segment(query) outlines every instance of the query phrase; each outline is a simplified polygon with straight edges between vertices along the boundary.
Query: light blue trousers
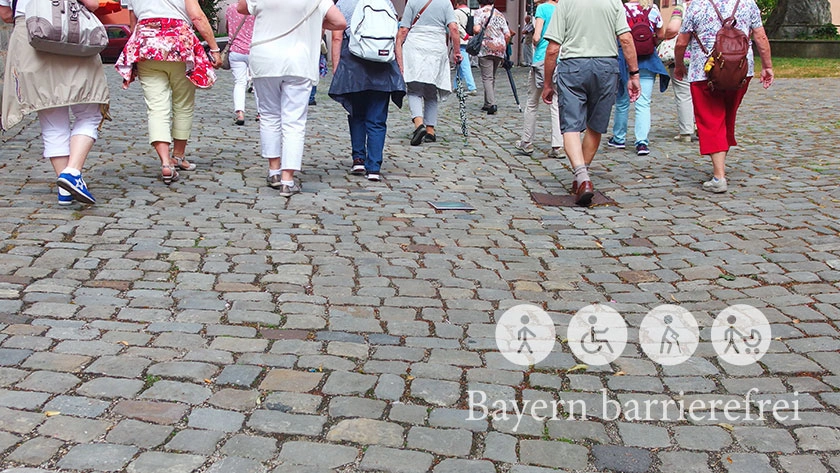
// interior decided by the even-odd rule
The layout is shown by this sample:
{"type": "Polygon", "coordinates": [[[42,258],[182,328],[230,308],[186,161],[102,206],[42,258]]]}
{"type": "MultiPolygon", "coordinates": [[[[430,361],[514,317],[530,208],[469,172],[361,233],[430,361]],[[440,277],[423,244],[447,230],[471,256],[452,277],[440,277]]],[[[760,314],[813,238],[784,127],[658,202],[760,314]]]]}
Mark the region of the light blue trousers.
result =
{"type": "MultiPolygon", "coordinates": [[[[648,137],[651,125],[650,105],[656,74],[643,68],[640,72],[641,93],[635,104],[635,114],[634,125],[635,145],[642,144],[649,145],[648,137]]],[[[619,87],[615,107],[613,134],[615,142],[622,143],[626,142],[630,102],[629,95],[626,87],[619,87]]]]}

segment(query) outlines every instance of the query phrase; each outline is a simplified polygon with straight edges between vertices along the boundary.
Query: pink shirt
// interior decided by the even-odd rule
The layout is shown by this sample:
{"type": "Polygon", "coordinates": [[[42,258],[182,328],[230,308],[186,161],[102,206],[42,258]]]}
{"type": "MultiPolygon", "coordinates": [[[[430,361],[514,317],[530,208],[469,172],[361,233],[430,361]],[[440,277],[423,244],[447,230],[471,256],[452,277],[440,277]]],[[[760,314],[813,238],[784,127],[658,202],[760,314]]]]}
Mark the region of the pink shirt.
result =
{"type": "Polygon", "coordinates": [[[231,4],[226,11],[226,19],[229,38],[235,34],[240,23],[244,19],[245,21],[235,38],[231,46],[231,51],[234,52],[247,55],[250,53],[250,46],[252,39],[255,17],[252,15],[243,15],[237,11],[236,4],[231,4]]]}

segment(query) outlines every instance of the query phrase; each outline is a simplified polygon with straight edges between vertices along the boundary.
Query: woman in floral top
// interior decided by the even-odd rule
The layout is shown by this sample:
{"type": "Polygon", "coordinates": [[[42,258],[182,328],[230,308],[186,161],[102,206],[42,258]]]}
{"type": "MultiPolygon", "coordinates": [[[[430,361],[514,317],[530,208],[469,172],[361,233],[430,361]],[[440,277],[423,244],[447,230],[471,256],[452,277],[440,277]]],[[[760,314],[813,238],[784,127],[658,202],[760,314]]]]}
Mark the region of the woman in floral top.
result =
{"type": "Polygon", "coordinates": [[[475,34],[479,33],[486,23],[487,24],[480,52],[478,56],[484,91],[484,105],[482,109],[491,115],[496,113],[497,109],[495,94],[495,77],[499,67],[504,63],[506,48],[511,36],[507,21],[501,13],[493,7],[494,0],[478,0],[481,7],[474,16],[475,34]],[[486,21],[492,16],[488,24],[486,21]]]}
{"type": "Polygon", "coordinates": [[[179,178],[178,170],[190,171],[195,169],[196,165],[187,161],[185,154],[187,142],[191,132],[195,100],[195,88],[211,88],[216,78],[214,68],[222,65],[220,52],[211,27],[197,0],[128,0],[132,34],[115,66],[124,79],[123,88],[127,87],[135,78],[139,78],[142,86],[148,114],[150,142],[158,154],[161,162],[161,179],[168,185],[179,178]],[[210,46],[213,62],[209,61],[200,42],[193,32],[194,27],[210,46]],[[170,143],[175,143],[171,150],[170,143]]]}

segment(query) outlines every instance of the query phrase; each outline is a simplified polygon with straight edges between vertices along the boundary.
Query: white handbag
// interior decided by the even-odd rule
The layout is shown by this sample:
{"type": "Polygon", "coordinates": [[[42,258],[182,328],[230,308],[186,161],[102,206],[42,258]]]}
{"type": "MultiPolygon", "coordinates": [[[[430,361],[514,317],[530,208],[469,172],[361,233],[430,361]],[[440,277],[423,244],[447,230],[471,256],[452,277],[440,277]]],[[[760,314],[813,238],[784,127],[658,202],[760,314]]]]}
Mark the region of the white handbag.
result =
{"type": "Polygon", "coordinates": [[[106,30],[98,18],[83,5],[76,0],[30,0],[25,9],[26,28],[28,32],[30,45],[37,50],[61,55],[78,56],[93,56],[99,54],[108,44],[108,38],[106,30]]]}

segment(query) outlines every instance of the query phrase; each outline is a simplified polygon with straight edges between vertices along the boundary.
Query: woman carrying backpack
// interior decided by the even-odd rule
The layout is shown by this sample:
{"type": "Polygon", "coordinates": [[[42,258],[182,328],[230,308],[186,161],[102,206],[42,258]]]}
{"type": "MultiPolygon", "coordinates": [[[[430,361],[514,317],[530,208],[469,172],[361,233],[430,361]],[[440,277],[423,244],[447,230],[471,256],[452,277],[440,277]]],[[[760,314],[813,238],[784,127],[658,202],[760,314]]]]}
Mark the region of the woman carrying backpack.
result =
{"type": "MultiPolygon", "coordinates": [[[[35,50],[29,43],[24,12],[28,3],[35,0],[19,0],[13,12],[11,0],[0,0],[0,15],[6,22],[15,23],[9,42],[5,73],[6,85],[3,89],[2,114],[2,129],[7,130],[20,122],[26,113],[37,112],[44,146],[43,156],[49,159],[57,177],[58,205],[69,205],[76,201],[87,204],[96,203],[81,174],[86,159],[98,136],[98,129],[107,113],[110,97],[99,54],[83,57],[55,54],[35,50]],[[71,112],[75,120],[71,126],[71,112]]],[[[79,0],[83,8],[93,11],[99,7],[98,0],[79,0]]]]}
{"type": "MultiPolygon", "coordinates": [[[[660,92],[666,91],[670,80],[668,72],[656,53],[640,54],[646,52],[639,44],[634,27],[642,27],[650,32],[649,40],[652,44],[655,39],[661,40],[664,34],[664,23],[659,10],[652,0],[631,0],[624,4],[626,15],[636,46],[639,68],[638,72],[641,86],[641,94],[634,104],[635,113],[634,122],[634,142],[637,156],[645,156],[649,154],[649,135],[651,124],[651,104],[654,84],[657,75],[660,75],[660,92]]],[[[626,85],[630,75],[623,55],[618,54],[620,78],[615,107],[613,135],[608,141],[608,146],[624,150],[628,125],[630,101],[626,85]]]]}
{"type": "MultiPolygon", "coordinates": [[[[357,6],[361,0],[339,0],[336,5],[347,21],[348,27],[343,30],[333,30],[332,35],[332,58],[334,75],[329,92],[330,97],[342,104],[347,112],[351,142],[352,162],[350,172],[355,175],[365,175],[369,181],[379,181],[386,135],[389,104],[389,99],[401,108],[405,92],[405,84],[395,59],[385,62],[377,62],[361,58],[351,53],[349,47],[350,26],[357,6]]],[[[390,12],[395,12],[390,0],[384,0],[388,5],[390,12]]]]}
{"type": "MultiPolygon", "coordinates": [[[[761,14],[754,0],[693,0],[688,7],[675,47],[675,57],[682,57],[689,46],[692,59],[688,69],[682,61],[676,61],[674,74],[677,79],[690,81],[691,92],[701,154],[710,155],[713,166],[713,177],[702,184],[703,190],[715,193],[725,193],[728,189],[725,171],[725,159],[730,148],[737,145],[735,138],[735,125],[737,111],[754,74],[754,57],[749,36],[755,42],[762,64],[760,80],[766,90],[774,81],[770,44],[762,24],[761,14]],[[746,36],[744,44],[745,76],[737,88],[716,87],[713,78],[709,75],[715,65],[714,61],[706,60],[708,51],[714,51],[718,34],[723,32],[722,23],[728,23],[730,17],[735,19],[734,27],[746,36]]],[[[727,55],[731,51],[719,51],[727,55]]]]}

